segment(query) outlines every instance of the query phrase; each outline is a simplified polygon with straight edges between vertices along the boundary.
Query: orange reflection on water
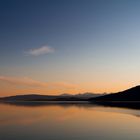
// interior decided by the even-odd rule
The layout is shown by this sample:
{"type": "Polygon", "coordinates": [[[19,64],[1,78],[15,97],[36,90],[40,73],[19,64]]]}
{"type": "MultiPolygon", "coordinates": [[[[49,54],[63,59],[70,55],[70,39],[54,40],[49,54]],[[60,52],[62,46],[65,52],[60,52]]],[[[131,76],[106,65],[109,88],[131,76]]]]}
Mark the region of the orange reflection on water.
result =
{"type": "Polygon", "coordinates": [[[113,137],[122,138],[129,136],[131,138],[138,136],[139,139],[140,123],[140,110],[122,109],[118,108],[104,107],[88,104],[49,104],[41,106],[29,104],[30,105],[10,105],[0,104],[0,113],[1,111],[0,120],[0,133],[9,133],[7,132],[3,132],[3,128],[10,129],[17,131],[20,129],[22,130],[20,135],[25,135],[29,130],[33,139],[35,134],[40,136],[45,135],[46,138],[60,135],[65,137],[76,136],[82,139],[82,138],[86,139],[93,138],[108,138],[108,137],[112,139],[113,137]]]}

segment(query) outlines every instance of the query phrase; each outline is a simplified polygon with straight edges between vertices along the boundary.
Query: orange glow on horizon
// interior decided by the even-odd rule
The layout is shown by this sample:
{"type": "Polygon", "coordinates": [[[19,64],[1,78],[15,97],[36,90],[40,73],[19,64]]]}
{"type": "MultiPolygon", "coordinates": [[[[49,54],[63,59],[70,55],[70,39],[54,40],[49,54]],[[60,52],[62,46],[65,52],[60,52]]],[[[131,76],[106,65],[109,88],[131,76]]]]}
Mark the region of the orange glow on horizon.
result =
{"type": "Polygon", "coordinates": [[[111,85],[105,84],[107,85],[97,85],[91,86],[94,84],[90,83],[86,83],[85,85],[83,84],[79,85],[79,87],[73,88],[56,88],[52,89],[37,87],[26,87],[14,86],[6,84],[2,85],[1,83],[2,86],[0,86],[0,97],[16,95],[31,94],[35,94],[52,95],[57,95],[65,93],[71,94],[86,93],[84,92],[99,93],[99,94],[106,93],[110,93],[122,91],[137,85],[138,84],[132,84],[132,83],[124,85],[123,86],[120,82],[120,84],[117,84],[114,86],[110,84],[111,85]]]}

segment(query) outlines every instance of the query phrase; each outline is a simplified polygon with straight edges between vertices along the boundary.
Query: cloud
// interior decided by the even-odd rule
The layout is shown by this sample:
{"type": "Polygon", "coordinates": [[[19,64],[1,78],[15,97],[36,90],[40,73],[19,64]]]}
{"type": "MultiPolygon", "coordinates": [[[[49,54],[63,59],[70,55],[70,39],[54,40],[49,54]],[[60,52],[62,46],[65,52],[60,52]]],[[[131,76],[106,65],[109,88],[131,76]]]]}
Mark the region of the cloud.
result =
{"type": "Polygon", "coordinates": [[[75,85],[70,83],[64,82],[57,82],[51,83],[47,82],[43,82],[31,79],[32,78],[24,77],[16,77],[4,76],[0,76],[0,81],[5,82],[12,85],[21,86],[35,87],[46,88],[58,88],[58,89],[62,88],[66,88],[71,89],[69,88],[74,88],[77,86],[75,85]]]}
{"type": "Polygon", "coordinates": [[[15,85],[30,86],[45,87],[47,87],[47,83],[34,80],[27,77],[14,77],[4,76],[0,76],[0,81],[1,81],[11,84],[15,85]]]}
{"type": "Polygon", "coordinates": [[[53,51],[55,50],[51,47],[47,46],[42,46],[42,47],[31,49],[26,52],[26,54],[34,56],[38,56],[47,54],[55,52],[53,51]]]}

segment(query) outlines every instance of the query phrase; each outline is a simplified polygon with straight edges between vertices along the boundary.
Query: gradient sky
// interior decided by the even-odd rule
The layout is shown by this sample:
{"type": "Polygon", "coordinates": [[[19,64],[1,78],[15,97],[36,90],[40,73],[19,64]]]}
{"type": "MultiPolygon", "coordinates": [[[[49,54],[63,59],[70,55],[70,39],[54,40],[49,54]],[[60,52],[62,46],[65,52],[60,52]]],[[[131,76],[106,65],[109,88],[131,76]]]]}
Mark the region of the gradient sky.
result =
{"type": "Polygon", "coordinates": [[[139,84],[140,80],[140,18],[140,0],[19,0],[1,0],[0,3],[0,96],[34,93],[47,94],[73,93],[90,92],[102,93],[105,92],[116,92],[139,84]]]}

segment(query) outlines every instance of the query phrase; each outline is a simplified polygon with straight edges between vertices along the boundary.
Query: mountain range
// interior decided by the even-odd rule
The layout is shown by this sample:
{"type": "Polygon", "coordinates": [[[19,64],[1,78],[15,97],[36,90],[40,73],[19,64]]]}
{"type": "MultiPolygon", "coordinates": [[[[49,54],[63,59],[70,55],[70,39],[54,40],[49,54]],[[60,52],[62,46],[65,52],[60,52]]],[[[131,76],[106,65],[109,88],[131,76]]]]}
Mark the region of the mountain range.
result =
{"type": "Polygon", "coordinates": [[[12,96],[0,98],[0,101],[87,101],[96,103],[98,102],[102,103],[113,102],[140,102],[140,86],[137,86],[120,92],[109,94],[100,94],[86,93],[73,95],[69,94],[53,95],[39,95],[35,94],[21,95],[12,96]]]}
{"type": "Polygon", "coordinates": [[[0,98],[1,101],[83,101],[87,100],[86,101],[90,99],[91,98],[98,97],[106,94],[99,94],[89,93],[77,94],[73,95],[69,94],[64,93],[66,94],[56,95],[43,95],[35,94],[19,95],[6,97],[0,98]]]}

